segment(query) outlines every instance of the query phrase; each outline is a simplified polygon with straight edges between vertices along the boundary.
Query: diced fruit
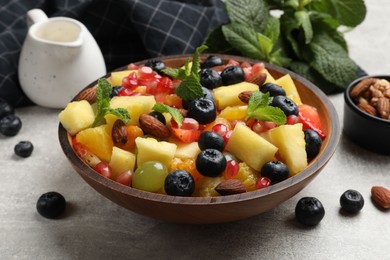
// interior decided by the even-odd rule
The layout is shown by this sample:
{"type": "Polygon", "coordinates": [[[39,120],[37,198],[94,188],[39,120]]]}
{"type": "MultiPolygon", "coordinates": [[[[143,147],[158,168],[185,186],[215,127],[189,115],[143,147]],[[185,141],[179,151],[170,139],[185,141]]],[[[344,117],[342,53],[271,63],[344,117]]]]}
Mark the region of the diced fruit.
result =
{"type": "Polygon", "coordinates": [[[200,179],[195,186],[195,190],[194,194],[195,196],[206,197],[217,196],[221,195],[215,190],[215,188],[223,179],[220,177],[205,177],[201,179],[200,179]]]}
{"type": "Polygon", "coordinates": [[[267,69],[263,69],[261,72],[266,74],[267,75],[266,79],[264,83],[269,83],[267,82],[275,83],[275,79],[274,78],[269,72],[267,69]]]}
{"type": "Polygon", "coordinates": [[[230,121],[222,117],[218,116],[217,116],[216,120],[213,122],[205,126],[204,131],[209,130],[215,131],[213,129],[216,125],[220,124],[224,125],[227,129],[226,131],[231,130],[232,127],[230,121]]]}
{"type": "Polygon", "coordinates": [[[109,164],[112,170],[112,177],[114,180],[123,172],[129,170],[133,171],[135,166],[136,156],[132,153],[114,146],[112,152],[111,160],[110,160],[109,164]]]}
{"type": "Polygon", "coordinates": [[[132,182],[132,187],[142,190],[152,192],[159,192],[163,190],[164,182],[166,177],[168,173],[166,166],[160,162],[156,161],[149,161],[142,164],[139,164],[139,166],[133,175],[132,182]]]}
{"type": "Polygon", "coordinates": [[[273,144],[279,148],[278,153],[282,159],[283,162],[285,162],[289,169],[291,175],[294,175],[301,171],[307,167],[307,162],[306,145],[304,137],[304,133],[302,129],[302,125],[301,123],[293,125],[282,125],[268,131],[268,135],[269,139],[273,144]]]}
{"type": "Polygon", "coordinates": [[[244,120],[247,115],[247,110],[248,106],[244,105],[242,106],[232,106],[234,107],[229,106],[224,109],[220,112],[219,116],[231,121],[236,120],[244,120]]]}
{"type": "Polygon", "coordinates": [[[111,132],[109,126],[105,125],[101,125],[93,128],[88,128],[79,132],[76,136],[76,141],[82,144],[91,152],[97,156],[102,160],[106,162],[110,161],[112,151],[113,143],[111,136],[111,132]]]}
{"type": "Polygon", "coordinates": [[[145,135],[144,134],[142,130],[139,126],[133,125],[128,125],[126,126],[127,130],[127,140],[126,144],[118,146],[120,148],[128,151],[133,152],[135,148],[135,140],[137,137],[141,137],[145,135]]]}
{"type": "Polygon", "coordinates": [[[238,97],[241,92],[246,91],[255,91],[259,90],[259,86],[255,84],[247,82],[242,82],[228,86],[224,86],[217,88],[213,90],[215,101],[216,104],[218,109],[221,110],[229,106],[233,106],[246,105],[238,97]]]}
{"type": "Polygon", "coordinates": [[[121,86],[122,84],[122,80],[123,78],[128,76],[130,73],[135,72],[137,73],[137,70],[124,70],[126,71],[122,71],[112,72],[111,75],[111,80],[112,86],[121,86]]]}
{"type": "Polygon", "coordinates": [[[115,180],[119,183],[126,186],[130,186],[132,181],[133,173],[131,170],[127,170],[127,171],[121,173],[115,180]]]}
{"type": "Polygon", "coordinates": [[[232,133],[226,147],[227,150],[232,153],[236,156],[241,160],[245,162],[251,167],[257,171],[260,171],[261,167],[267,162],[273,160],[278,149],[277,147],[272,144],[262,137],[255,133],[249,128],[241,124],[237,124],[232,133]]]}
{"type": "Polygon", "coordinates": [[[151,161],[157,161],[163,164],[168,167],[172,159],[174,158],[177,146],[176,144],[171,143],[163,141],[158,141],[153,138],[147,138],[137,137],[135,141],[137,149],[137,165],[141,165],[146,162],[151,161]]]}
{"type": "Polygon", "coordinates": [[[101,175],[107,178],[111,179],[112,175],[112,171],[111,168],[107,162],[101,161],[93,169],[101,175]]]}
{"type": "MultiPolygon", "coordinates": [[[[110,107],[114,109],[117,108],[123,108],[127,109],[132,119],[127,123],[133,125],[138,125],[139,116],[142,114],[147,114],[152,111],[152,107],[154,106],[156,102],[154,96],[116,96],[111,99],[110,103],[110,107]]],[[[107,124],[112,124],[119,118],[111,114],[107,114],[105,117],[107,124]]]]}
{"type": "Polygon", "coordinates": [[[319,114],[316,108],[312,106],[304,104],[302,104],[298,106],[299,110],[299,116],[298,114],[299,121],[303,124],[303,128],[304,130],[309,129],[311,129],[315,131],[319,134],[322,139],[325,139],[326,135],[323,130],[319,114]]]}
{"type": "Polygon", "coordinates": [[[67,131],[70,135],[74,135],[80,131],[87,128],[91,126],[95,119],[95,115],[92,106],[85,99],[80,101],[75,101],[68,103],[64,110],[59,113],[59,119],[62,125],[67,131]]]}
{"type": "Polygon", "coordinates": [[[239,163],[239,170],[235,178],[240,180],[245,186],[247,191],[252,191],[256,189],[256,182],[258,178],[257,176],[258,174],[255,170],[248,166],[248,164],[244,162],[240,162],[242,163],[239,163]]]}
{"type": "Polygon", "coordinates": [[[175,153],[175,157],[183,159],[192,158],[197,158],[195,157],[199,154],[200,150],[197,142],[187,143],[183,143],[179,142],[181,143],[177,143],[177,148],[175,153]]]}
{"type": "Polygon", "coordinates": [[[195,159],[187,158],[188,159],[174,158],[171,162],[169,167],[169,171],[180,170],[184,170],[190,173],[194,179],[196,181],[204,177],[197,171],[195,163],[195,159]]]}
{"type": "Polygon", "coordinates": [[[282,87],[286,92],[286,97],[290,98],[291,99],[298,105],[302,104],[300,97],[294,82],[289,74],[285,74],[285,75],[275,81],[275,85],[276,84],[282,87]]]}
{"type": "Polygon", "coordinates": [[[100,159],[95,155],[86,149],[86,148],[83,144],[76,142],[73,143],[73,148],[76,154],[86,163],[93,168],[100,162],[101,162],[101,159],[100,159]]]}

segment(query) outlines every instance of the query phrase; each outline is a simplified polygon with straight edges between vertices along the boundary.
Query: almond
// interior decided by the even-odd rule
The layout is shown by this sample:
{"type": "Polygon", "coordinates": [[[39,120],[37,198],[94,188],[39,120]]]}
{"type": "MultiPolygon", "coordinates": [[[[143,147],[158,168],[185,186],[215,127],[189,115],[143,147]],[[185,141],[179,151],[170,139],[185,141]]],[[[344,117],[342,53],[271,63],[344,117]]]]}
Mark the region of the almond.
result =
{"type": "Polygon", "coordinates": [[[361,81],[351,90],[350,95],[353,98],[357,98],[361,94],[370,88],[371,85],[375,84],[375,82],[379,79],[373,78],[366,78],[361,81]]]}
{"type": "Polygon", "coordinates": [[[377,112],[375,108],[369,104],[367,103],[359,103],[357,106],[361,109],[367,113],[372,115],[375,116],[376,116],[377,112]]]}
{"type": "Polygon", "coordinates": [[[377,106],[377,110],[379,114],[380,117],[386,119],[388,118],[390,111],[390,100],[384,97],[382,97],[378,99],[377,106]]]}
{"type": "Polygon", "coordinates": [[[248,79],[247,81],[254,84],[258,85],[259,87],[263,85],[267,77],[267,74],[263,73],[258,73],[260,74],[257,74],[248,79]]]}
{"type": "Polygon", "coordinates": [[[120,146],[126,144],[128,140],[128,133],[126,125],[122,120],[119,119],[115,121],[112,128],[112,139],[115,146],[120,146]]]}
{"type": "Polygon", "coordinates": [[[76,99],[77,101],[84,100],[88,101],[91,105],[92,104],[96,102],[96,90],[97,86],[95,86],[91,88],[88,88],[84,90],[78,95],[76,99]]]}
{"type": "Polygon", "coordinates": [[[390,192],[387,188],[380,186],[373,186],[371,189],[372,200],[381,207],[385,209],[386,209],[390,208],[390,192]]]}
{"type": "Polygon", "coordinates": [[[246,192],[246,188],[245,186],[240,180],[236,179],[228,179],[230,180],[223,181],[216,186],[215,189],[219,194],[224,195],[228,195],[244,193],[246,192]]]}
{"type": "Polygon", "coordinates": [[[146,114],[142,114],[139,118],[139,123],[142,130],[146,133],[158,138],[165,138],[170,137],[171,133],[167,126],[161,122],[156,118],[150,115],[146,114]]]}
{"type": "Polygon", "coordinates": [[[239,96],[238,96],[241,101],[245,103],[248,103],[250,98],[252,94],[252,91],[244,91],[240,93],[239,96]]]}

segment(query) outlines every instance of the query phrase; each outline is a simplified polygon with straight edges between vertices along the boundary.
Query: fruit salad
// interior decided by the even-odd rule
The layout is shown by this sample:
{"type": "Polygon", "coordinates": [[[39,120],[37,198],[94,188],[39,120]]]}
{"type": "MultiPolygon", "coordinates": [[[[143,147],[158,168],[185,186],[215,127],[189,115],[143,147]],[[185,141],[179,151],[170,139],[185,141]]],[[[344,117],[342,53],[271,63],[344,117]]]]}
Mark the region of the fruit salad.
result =
{"type": "Polygon", "coordinates": [[[59,113],[59,120],[72,138],[72,145],[76,154],[98,174],[129,187],[149,192],[178,196],[224,196],[262,189],[300,173],[318,154],[326,134],[323,130],[318,112],[315,107],[303,103],[292,78],[288,74],[276,79],[268,71],[263,62],[252,64],[230,60],[224,62],[220,57],[212,55],[201,57],[200,53],[208,47],[200,46],[193,57],[177,68],[168,67],[163,60],[153,59],[142,65],[130,64],[127,70],[112,72],[111,77],[99,79],[97,85],[82,92],[59,113]]]}

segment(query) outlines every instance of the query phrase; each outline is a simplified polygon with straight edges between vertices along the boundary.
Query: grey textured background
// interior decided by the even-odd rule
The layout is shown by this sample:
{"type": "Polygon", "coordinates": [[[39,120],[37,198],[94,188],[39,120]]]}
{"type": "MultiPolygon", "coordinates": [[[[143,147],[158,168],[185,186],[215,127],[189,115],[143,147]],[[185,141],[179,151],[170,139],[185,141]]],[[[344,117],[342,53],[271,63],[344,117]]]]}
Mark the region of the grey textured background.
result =
{"type": "MultiPolygon", "coordinates": [[[[389,211],[381,211],[370,200],[370,188],[374,185],[390,186],[390,157],[371,153],[355,145],[343,136],[335,155],[319,176],[304,190],[278,207],[264,214],[233,223],[203,226],[177,225],[143,217],[115,205],[90,188],[74,171],[63,154],[57,140],[58,111],[35,107],[28,107],[16,110],[24,124],[20,134],[11,138],[0,137],[0,259],[7,259],[211,259],[389,259],[390,231],[389,211]],[[294,209],[297,202],[302,196],[314,196],[321,200],[326,210],[326,215],[320,224],[313,228],[303,228],[294,222],[294,209]],[[35,202],[41,194],[54,189],[63,194],[68,202],[67,212],[60,220],[49,220],[42,217],[35,210],[35,202]],[[365,206],[358,216],[346,216],[340,212],[339,197],[346,190],[351,188],[359,190],[365,198],[365,206]],[[25,160],[14,156],[13,147],[19,140],[31,140],[35,146],[34,154],[25,160]]],[[[389,0],[367,0],[368,14],[364,23],[346,35],[350,48],[351,57],[370,74],[390,74],[390,24],[388,20],[390,12],[389,0]]],[[[344,101],[342,93],[330,97],[338,112],[342,123],[344,101]]]]}

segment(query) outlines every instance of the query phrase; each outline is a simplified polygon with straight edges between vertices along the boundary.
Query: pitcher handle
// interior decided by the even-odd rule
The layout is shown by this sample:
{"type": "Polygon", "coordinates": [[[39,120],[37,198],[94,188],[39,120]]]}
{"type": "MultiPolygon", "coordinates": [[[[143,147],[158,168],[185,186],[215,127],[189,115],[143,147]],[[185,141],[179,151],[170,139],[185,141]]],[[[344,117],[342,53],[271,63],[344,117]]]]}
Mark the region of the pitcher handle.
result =
{"type": "Polygon", "coordinates": [[[27,26],[30,27],[34,24],[48,19],[47,15],[40,9],[33,9],[27,12],[27,26]]]}

